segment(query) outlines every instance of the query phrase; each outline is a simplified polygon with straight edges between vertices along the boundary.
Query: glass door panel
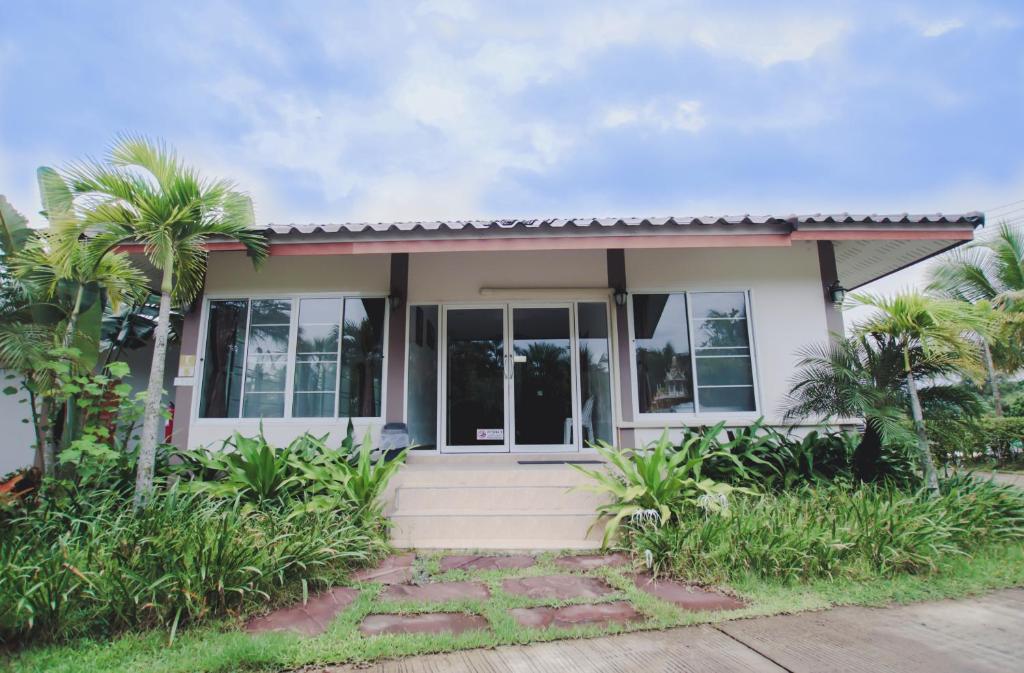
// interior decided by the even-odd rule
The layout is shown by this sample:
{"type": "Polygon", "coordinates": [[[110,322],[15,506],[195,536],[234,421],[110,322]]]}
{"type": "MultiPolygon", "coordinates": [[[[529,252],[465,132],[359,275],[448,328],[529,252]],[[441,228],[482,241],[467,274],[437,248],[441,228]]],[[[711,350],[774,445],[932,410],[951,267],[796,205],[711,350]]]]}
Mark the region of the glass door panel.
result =
{"type": "Polygon", "coordinates": [[[512,404],[514,423],[513,448],[526,451],[537,450],[571,450],[575,444],[575,427],[573,415],[573,365],[571,313],[569,307],[514,307],[512,309],[512,404]]]}
{"type": "Polygon", "coordinates": [[[451,450],[507,451],[506,416],[505,310],[501,307],[489,308],[452,308],[446,310],[445,383],[445,446],[451,450]]]}

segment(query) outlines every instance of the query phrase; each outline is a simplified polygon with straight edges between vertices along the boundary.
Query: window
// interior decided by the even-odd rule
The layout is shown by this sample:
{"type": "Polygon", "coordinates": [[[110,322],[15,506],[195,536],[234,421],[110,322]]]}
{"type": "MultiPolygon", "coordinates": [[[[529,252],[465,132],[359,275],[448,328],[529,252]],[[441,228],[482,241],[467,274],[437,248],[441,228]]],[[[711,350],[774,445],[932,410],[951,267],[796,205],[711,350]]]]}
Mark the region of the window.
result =
{"type": "Polygon", "coordinates": [[[409,315],[410,321],[408,333],[408,374],[407,413],[410,441],[419,448],[431,449],[436,446],[437,426],[439,311],[437,305],[411,306],[409,315]]]}
{"type": "Polygon", "coordinates": [[[582,438],[584,446],[602,440],[610,443],[614,442],[612,421],[610,347],[607,308],[605,303],[580,302],[577,307],[580,388],[581,392],[581,418],[582,438]]]}
{"type": "Polygon", "coordinates": [[[633,324],[638,406],[640,413],[701,413],[754,411],[756,407],[752,357],[750,345],[746,294],[742,292],[703,292],[699,293],[633,294],[633,324]]]}
{"type": "Polygon", "coordinates": [[[201,418],[305,418],[347,416],[380,417],[383,368],[383,338],[386,301],[382,298],[301,297],[278,299],[235,299],[210,301],[199,413],[201,418]]]}

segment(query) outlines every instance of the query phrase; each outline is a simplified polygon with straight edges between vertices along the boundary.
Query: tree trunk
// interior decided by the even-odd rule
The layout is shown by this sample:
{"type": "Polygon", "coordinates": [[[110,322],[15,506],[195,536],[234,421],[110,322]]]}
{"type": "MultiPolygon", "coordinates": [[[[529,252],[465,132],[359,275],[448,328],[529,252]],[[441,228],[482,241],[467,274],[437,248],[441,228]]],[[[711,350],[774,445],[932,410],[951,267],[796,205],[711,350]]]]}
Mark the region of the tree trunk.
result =
{"type": "Polygon", "coordinates": [[[939,490],[937,474],[931,454],[924,423],[922,410],[914,377],[911,371],[907,370],[906,377],[911,405],[914,427],[917,437],[917,442],[925,483],[927,487],[933,496],[938,495],[939,490]]]}
{"type": "Polygon", "coordinates": [[[137,469],[137,475],[134,505],[137,510],[145,505],[152,491],[157,446],[162,437],[161,427],[163,383],[168,336],[171,299],[171,283],[172,267],[170,263],[165,263],[158,317],[154,335],[154,348],[146,398],[142,434],[137,469]]]}
{"type": "Polygon", "coordinates": [[[991,350],[987,340],[983,340],[983,352],[993,399],[995,417],[1002,417],[1003,413],[1001,395],[999,384],[993,361],[991,350]]]}
{"type": "Polygon", "coordinates": [[[52,477],[55,473],[56,457],[56,449],[52,426],[54,412],[52,400],[48,398],[43,398],[41,405],[41,409],[39,417],[42,439],[42,462],[43,474],[48,477],[52,477]]]}

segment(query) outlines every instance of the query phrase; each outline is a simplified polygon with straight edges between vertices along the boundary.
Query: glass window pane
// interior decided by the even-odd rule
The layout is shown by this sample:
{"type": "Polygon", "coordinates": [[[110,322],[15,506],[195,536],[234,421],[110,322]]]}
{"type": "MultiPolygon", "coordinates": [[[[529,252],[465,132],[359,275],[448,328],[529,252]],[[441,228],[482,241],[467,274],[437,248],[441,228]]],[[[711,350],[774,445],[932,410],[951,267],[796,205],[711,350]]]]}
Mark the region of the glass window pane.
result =
{"type": "Polygon", "coordinates": [[[295,393],[293,403],[292,416],[296,418],[315,417],[334,417],[334,405],[335,395],[333,391],[326,393],[295,393]]]}
{"type": "Polygon", "coordinates": [[[294,390],[306,392],[334,392],[337,375],[337,363],[333,356],[326,356],[322,360],[307,356],[296,361],[294,390]]]}
{"type": "Polygon", "coordinates": [[[524,308],[513,307],[512,312],[513,390],[515,422],[514,444],[520,446],[556,446],[574,444],[573,425],[571,314],[568,307],[524,308]]]}
{"type": "Polygon", "coordinates": [[[207,319],[207,338],[204,356],[202,388],[199,415],[205,418],[235,418],[239,416],[248,305],[248,299],[210,301],[207,319]]]}
{"type": "Polygon", "coordinates": [[[300,322],[298,330],[297,353],[306,353],[337,354],[338,350],[339,327],[337,323],[331,325],[313,324],[304,324],[300,322]]]}
{"type": "MultiPolygon", "coordinates": [[[[699,387],[703,390],[703,386],[736,385],[749,385],[753,383],[749,357],[697,357],[697,378],[699,387]]],[[[701,406],[703,407],[703,398],[701,398],[701,406]]]]}
{"type": "Polygon", "coordinates": [[[747,320],[695,320],[694,335],[698,354],[705,349],[749,347],[747,320]]]}
{"type": "Polygon", "coordinates": [[[634,327],[639,411],[643,413],[694,412],[691,358],[686,311],[686,297],[682,294],[633,294],[634,327]]]}
{"type": "Polygon", "coordinates": [[[447,445],[452,446],[474,446],[501,445],[505,443],[505,357],[504,310],[500,308],[463,308],[446,310],[446,352],[447,398],[445,402],[447,445]]]}
{"type": "Polygon", "coordinates": [[[299,319],[300,323],[338,324],[341,318],[342,298],[310,298],[300,300],[299,319]]]}
{"type": "Polygon", "coordinates": [[[744,292],[712,292],[710,293],[691,293],[692,310],[694,320],[713,318],[746,318],[746,313],[744,292]]]}
{"type": "Polygon", "coordinates": [[[339,414],[351,417],[378,417],[381,413],[380,405],[382,380],[384,321],[386,302],[383,298],[365,299],[347,298],[344,302],[344,320],[341,365],[339,414]]]}
{"type": "Polygon", "coordinates": [[[611,415],[610,349],[609,344],[607,310],[606,303],[578,303],[578,325],[581,403],[581,423],[583,446],[601,440],[613,443],[613,427],[611,415]]]}
{"type": "Polygon", "coordinates": [[[253,325],[250,330],[248,351],[249,356],[265,354],[283,354],[288,352],[289,325],[277,326],[259,326],[253,325]]]}
{"type": "Polygon", "coordinates": [[[698,388],[701,412],[742,412],[755,410],[754,395],[753,387],[742,387],[714,388],[698,388]]]}
{"type": "Polygon", "coordinates": [[[290,317],[291,301],[287,299],[254,299],[252,302],[252,316],[251,321],[253,325],[290,325],[290,317]]]}
{"type": "Polygon", "coordinates": [[[256,392],[272,392],[283,391],[285,387],[286,365],[287,355],[249,355],[245,379],[245,390],[247,394],[251,391],[256,392]]]}
{"type": "Polygon", "coordinates": [[[244,400],[242,417],[253,418],[279,418],[283,416],[284,412],[284,393],[246,393],[244,400]]]}
{"type": "Polygon", "coordinates": [[[437,426],[437,413],[439,312],[437,306],[412,306],[410,312],[408,355],[408,385],[407,412],[410,441],[419,448],[432,449],[436,446],[437,426]]]}

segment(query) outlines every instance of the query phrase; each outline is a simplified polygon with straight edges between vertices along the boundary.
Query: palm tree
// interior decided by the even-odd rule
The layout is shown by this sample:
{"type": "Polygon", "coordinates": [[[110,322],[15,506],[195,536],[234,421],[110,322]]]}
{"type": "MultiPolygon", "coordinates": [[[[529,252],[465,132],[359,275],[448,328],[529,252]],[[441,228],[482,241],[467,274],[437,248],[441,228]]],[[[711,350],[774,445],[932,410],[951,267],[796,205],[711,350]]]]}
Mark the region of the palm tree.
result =
{"type": "MultiPolygon", "coordinates": [[[[799,360],[785,405],[785,415],[788,421],[813,417],[821,419],[865,418],[865,430],[853,457],[854,472],[859,479],[869,482],[886,475],[882,447],[911,443],[916,438],[906,428],[910,401],[903,365],[903,354],[897,340],[888,335],[874,334],[811,345],[798,351],[799,360]]],[[[968,387],[934,382],[958,374],[957,362],[941,353],[929,358],[916,346],[911,357],[914,381],[928,381],[918,391],[925,419],[932,421],[965,422],[981,414],[982,408],[978,395],[968,387]]]]}
{"type": "Polygon", "coordinates": [[[858,336],[883,335],[893,338],[902,358],[902,366],[925,484],[933,494],[938,493],[938,480],[925,428],[917,378],[914,371],[915,361],[923,357],[946,360],[961,369],[969,368],[978,355],[971,335],[990,336],[993,324],[991,313],[978,306],[952,299],[928,296],[917,292],[906,292],[890,297],[861,293],[852,295],[850,305],[875,308],[875,314],[854,326],[853,333],[858,336]]]}
{"type": "Polygon", "coordinates": [[[204,179],[192,168],[185,165],[165,144],[141,137],[123,136],[114,144],[105,162],[88,161],[70,166],[63,173],[78,204],[83,209],[83,219],[94,235],[94,254],[101,254],[125,243],[141,243],[148,261],[161,273],[160,301],[148,387],[137,471],[135,507],[144,505],[152,489],[155,456],[159,438],[162,392],[171,305],[183,306],[195,300],[202,288],[207,259],[205,244],[212,239],[240,242],[258,266],[268,254],[266,238],[252,228],[254,217],[251,200],[229,181],[204,179]]]}
{"type": "Polygon", "coordinates": [[[1024,348],[1024,275],[1024,231],[1005,222],[1000,225],[996,235],[989,239],[975,241],[943,258],[931,271],[929,289],[945,296],[973,303],[987,302],[1000,311],[999,315],[1003,320],[996,339],[982,341],[984,361],[992,393],[996,416],[1003,416],[997,369],[1014,372],[1021,367],[1024,348]]]}
{"type": "MultiPolygon", "coordinates": [[[[104,305],[108,300],[115,310],[124,299],[134,300],[145,293],[145,276],[130,263],[126,255],[115,252],[94,257],[90,251],[91,243],[79,236],[79,224],[71,211],[47,206],[44,212],[51,226],[45,231],[27,228],[27,221],[3,201],[0,205],[0,228],[4,273],[4,296],[0,327],[0,365],[20,373],[29,393],[37,439],[37,464],[46,474],[52,474],[56,464],[57,447],[63,437],[65,444],[73,438],[78,410],[77,405],[56,400],[55,371],[47,363],[58,356],[75,371],[88,371],[94,367],[99,355],[101,319],[104,305]],[[55,420],[63,405],[65,419],[61,433],[55,420]]],[[[47,195],[59,191],[52,182],[55,175],[40,171],[40,187],[47,205],[47,195]]]]}

